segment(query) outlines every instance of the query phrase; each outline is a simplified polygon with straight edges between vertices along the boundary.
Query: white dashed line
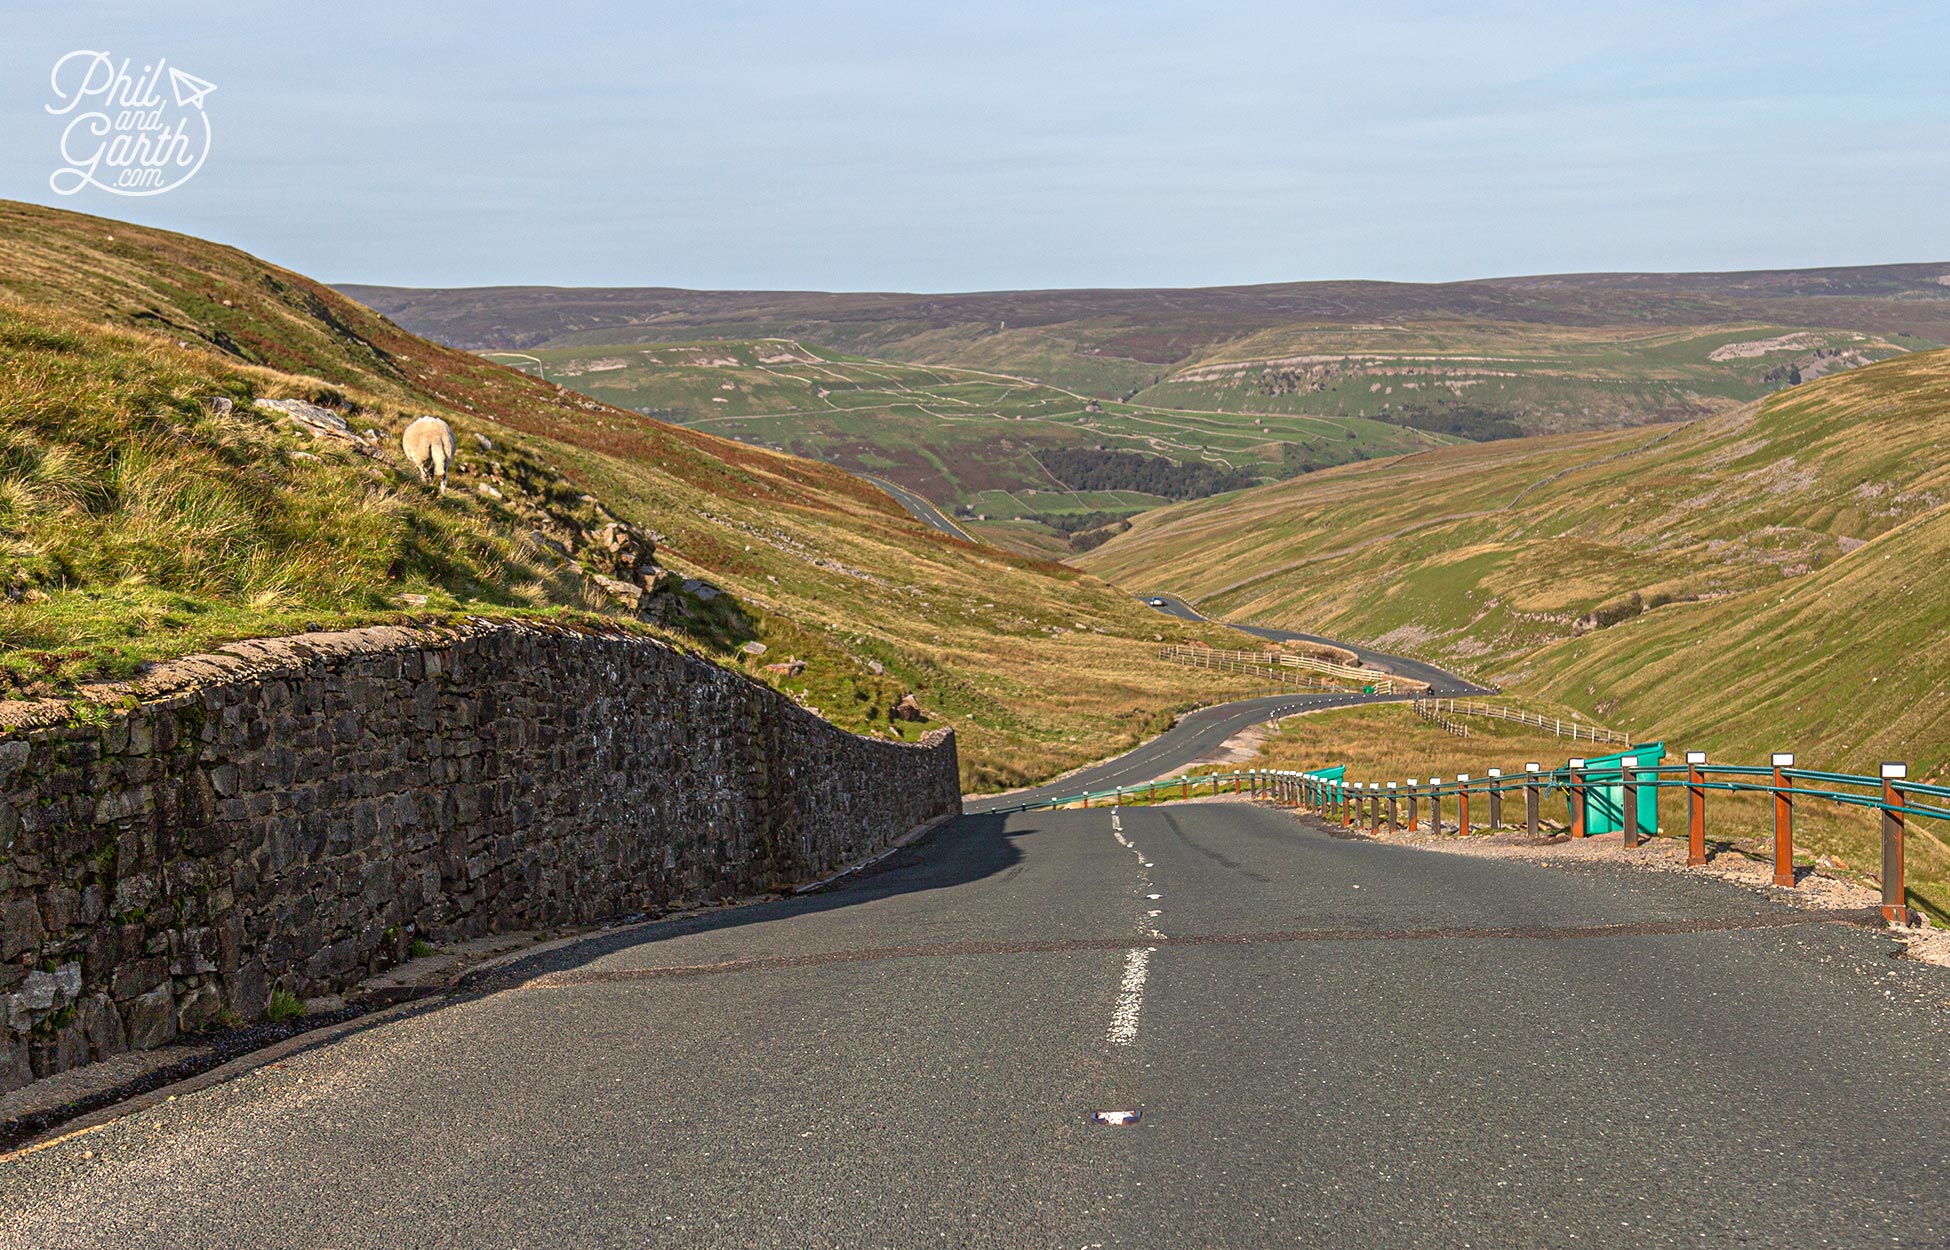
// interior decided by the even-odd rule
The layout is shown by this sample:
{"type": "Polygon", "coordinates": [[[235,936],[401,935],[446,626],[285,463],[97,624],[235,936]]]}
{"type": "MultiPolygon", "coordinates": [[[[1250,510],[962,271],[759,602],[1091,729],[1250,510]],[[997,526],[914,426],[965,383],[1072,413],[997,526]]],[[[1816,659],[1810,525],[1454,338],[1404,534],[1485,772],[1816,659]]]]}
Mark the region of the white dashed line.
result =
{"type": "Polygon", "coordinates": [[[1113,1012],[1107,1038],[1112,1045],[1127,1046],[1135,1042],[1152,948],[1136,948],[1127,952],[1117,1004],[1113,1012]]]}
{"type": "MultiPolygon", "coordinates": [[[[1155,952],[1155,947],[1137,947],[1127,951],[1117,1000],[1106,1037],[1112,1046],[1129,1046],[1135,1041],[1151,955],[1155,952]]],[[[1139,877],[1142,889],[1153,889],[1154,885],[1145,870],[1155,865],[1123,834],[1120,816],[1114,811],[1111,815],[1112,832],[1117,842],[1135,855],[1141,866],[1139,877]]],[[[1150,909],[1136,925],[1142,938],[1155,939],[1166,936],[1152,923],[1163,913],[1157,909],[1150,909]]],[[[1145,898],[1156,901],[1163,896],[1158,893],[1147,893],[1145,898]]]]}

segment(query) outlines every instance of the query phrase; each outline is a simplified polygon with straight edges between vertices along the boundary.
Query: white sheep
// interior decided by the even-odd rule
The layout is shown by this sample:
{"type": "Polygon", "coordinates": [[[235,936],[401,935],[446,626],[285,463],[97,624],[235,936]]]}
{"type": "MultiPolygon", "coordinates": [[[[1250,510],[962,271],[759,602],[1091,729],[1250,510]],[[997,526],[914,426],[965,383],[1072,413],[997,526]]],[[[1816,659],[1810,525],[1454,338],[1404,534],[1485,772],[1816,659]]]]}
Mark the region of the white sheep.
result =
{"type": "Polygon", "coordinates": [[[441,495],[445,493],[447,469],[455,454],[455,436],[447,422],[436,417],[427,416],[411,421],[402,435],[402,448],[408,460],[415,466],[424,482],[437,482],[441,495]]]}

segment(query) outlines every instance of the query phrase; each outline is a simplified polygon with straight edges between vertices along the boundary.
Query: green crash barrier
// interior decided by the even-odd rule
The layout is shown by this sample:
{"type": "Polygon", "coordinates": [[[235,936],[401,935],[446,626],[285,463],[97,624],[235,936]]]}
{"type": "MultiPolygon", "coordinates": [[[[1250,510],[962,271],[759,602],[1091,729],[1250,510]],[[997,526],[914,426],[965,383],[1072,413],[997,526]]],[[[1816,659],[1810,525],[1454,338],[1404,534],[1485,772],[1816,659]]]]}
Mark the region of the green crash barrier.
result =
{"type": "Polygon", "coordinates": [[[1585,770],[1585,832],[1589,835],[1623,832],[1624,826],[1624,789],[1625,771],[1621,762],[1628,757],[1636,757],[1638,767],[1632,772],[1637,785],[1637,831],[1650,834],[1658,829],[1658,769],[1665,757],[1665,743],[1658,742],[1638,745],[1611,755],[1587,758],[1585,770]]]}

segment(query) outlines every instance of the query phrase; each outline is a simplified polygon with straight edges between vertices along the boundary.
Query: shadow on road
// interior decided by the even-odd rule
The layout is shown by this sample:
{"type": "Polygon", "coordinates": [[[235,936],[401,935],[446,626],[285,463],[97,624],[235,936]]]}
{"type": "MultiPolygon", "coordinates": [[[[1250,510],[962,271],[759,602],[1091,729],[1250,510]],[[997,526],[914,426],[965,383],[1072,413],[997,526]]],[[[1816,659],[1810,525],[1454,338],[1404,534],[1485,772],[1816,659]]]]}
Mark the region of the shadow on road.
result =
{"type": "Polygon", "coordinates": [[[947,823],[878,864],[814,892],[777,899],[730,905],[718,910],[592,934],[584,939],[464,977],[460,985],[461,993],[447,1002],[499,992],[546,974],[567,971],[621,952],[681,937],[825,912],[899,895],[953,887],[1008,871],[1023,860],[1014,840],[1040,832],[1018,816],[1018,827],[1005,833],[1006,816],[973,813],[947,823]]]}

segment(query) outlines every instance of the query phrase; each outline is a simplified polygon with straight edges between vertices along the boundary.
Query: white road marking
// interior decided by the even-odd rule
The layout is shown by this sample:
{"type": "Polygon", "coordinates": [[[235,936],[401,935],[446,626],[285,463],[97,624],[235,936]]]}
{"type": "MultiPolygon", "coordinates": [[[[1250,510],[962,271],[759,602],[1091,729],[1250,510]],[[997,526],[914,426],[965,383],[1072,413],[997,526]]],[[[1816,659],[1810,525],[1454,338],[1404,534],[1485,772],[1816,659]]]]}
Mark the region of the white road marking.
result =
{"type": "Polygon", "coordinates": [[[1151,948],[1134,948],[1127,953],[1120,988],[1120,992],[1107,1035],[1108,1041],[1116,1046],[1128,1046],[1136,1040],[1139,1016],[1142,1006],[1151,948]]]}

